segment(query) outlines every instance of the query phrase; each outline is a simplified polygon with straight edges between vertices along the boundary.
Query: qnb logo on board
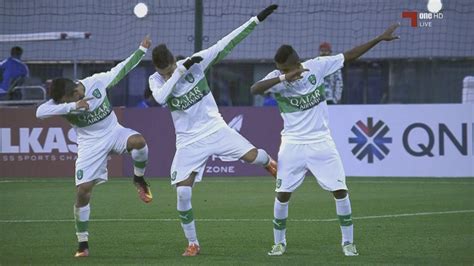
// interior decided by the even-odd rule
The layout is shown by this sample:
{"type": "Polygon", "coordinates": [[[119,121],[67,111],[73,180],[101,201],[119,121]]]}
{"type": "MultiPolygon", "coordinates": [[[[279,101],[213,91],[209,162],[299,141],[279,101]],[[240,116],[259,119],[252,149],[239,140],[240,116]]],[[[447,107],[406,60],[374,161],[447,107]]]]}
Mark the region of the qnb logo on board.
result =
{"type": "Polygon", "coordinates": [[[382,160],[389,154],[389,148],[385,145],[392,142],[392,137],[385,137],[389,130],[389,127],[380,119],[374,126],[373,118],[368,116],[366,125],[360,119],[351,129],[355,136],[349,138],[349,144],[355,144],[352,150],[352,152],[359,160],[363,160],[366,156],[368,163],[374,163],[374,155],[377,159],[382,160]]]}

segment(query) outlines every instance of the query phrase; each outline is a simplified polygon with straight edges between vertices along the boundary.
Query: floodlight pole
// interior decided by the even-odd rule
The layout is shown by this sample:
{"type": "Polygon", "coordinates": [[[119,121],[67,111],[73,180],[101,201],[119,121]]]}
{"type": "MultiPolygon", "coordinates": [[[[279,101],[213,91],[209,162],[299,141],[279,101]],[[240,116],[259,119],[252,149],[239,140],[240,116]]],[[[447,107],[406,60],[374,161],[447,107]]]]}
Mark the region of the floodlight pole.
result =
{"type": "Polygon", "coordinates": [[[194,40],[194,52],[198,52],[202,50],[202,46],[203,28],[203,1],[201,0],[195,0],[195,19],[194,40]]]}
{"type": "Polygon", "coordinates": [[[75,38],[73,41],[74,52],[73,65],[73,80],[77,80],[77,43],[75,38]]]}

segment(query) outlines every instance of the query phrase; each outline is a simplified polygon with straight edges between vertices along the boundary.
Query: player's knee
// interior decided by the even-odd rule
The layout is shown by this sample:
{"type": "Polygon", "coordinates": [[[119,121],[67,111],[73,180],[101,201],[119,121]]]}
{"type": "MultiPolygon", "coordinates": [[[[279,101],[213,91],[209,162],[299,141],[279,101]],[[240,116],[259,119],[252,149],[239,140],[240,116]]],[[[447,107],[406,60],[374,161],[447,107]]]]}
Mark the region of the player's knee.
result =
{"type": "Polygon", "coordinates": [[[347,194],[347,190],[336,190],[338,191],[334,191],[332,192],[334,197],[337,199],[342,199],[346,197],[348,193],[347,194]]]}
{"type": "Polygon", "coordinates": [[[139,134],[138,134],[131,136],[128,141],[129,150],[130,149],[140,149],[146,146],[146,142],[143,136],[139,134]]]}
{"type": "Polygon", "coordinates": [[[176,185],[177,187],[184,186],[192,187],[194,183],[195,175],[196,177],[196,172],[192,172],[188,178],[184,180],[177,183],[176,185]]]}
{"type": "Polygon", "coordinates": [[[288,202],[289,201],[291,197],[291,193],[289,192],[278,192],[277,194],[277,198],[279,202],[284,203],[288,202]]]}
{"type": "Polygon", "coordinates": [[[89,203],[92,191],[92,187],[87,185],[80,185],[77,187],[76,198],[76,207],[82,207],[88,204],[89,203]]]}

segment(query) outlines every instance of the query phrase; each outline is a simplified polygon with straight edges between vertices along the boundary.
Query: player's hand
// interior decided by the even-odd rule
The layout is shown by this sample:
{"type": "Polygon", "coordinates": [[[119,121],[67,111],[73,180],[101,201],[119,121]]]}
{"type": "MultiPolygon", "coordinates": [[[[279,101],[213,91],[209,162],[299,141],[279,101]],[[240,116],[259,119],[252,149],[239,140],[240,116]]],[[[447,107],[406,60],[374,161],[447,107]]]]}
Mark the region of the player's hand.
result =
{"type": "Polygon", "coordinates": [[[203,58],[199,56],[194,56],[196,57],[192,57],[186,60],[183,64],[184,67],[188,70],[190,69],[192,65],[199,63],[203,60],[203,58]]]}
{"type": "Polygon", "coordinates": [[[396,23],[387,28],[384,33],[377,37],[381,40],[386,41],[390,41],[401,38],[398,36],[394,36],[393,34],[396,29],[400,26],[400,23],[396,23]]]}
{"type": "Polygon", "coordinates": [[[89,110],[89,106],[88,101],[93,99],[93,97],[87,97],[89,98],[84,98],[76,102],[76,108],[74,109],[78,110],[82,110],[85,111],[89,110]]]}
{"type": "Polygon", "coordinates": [[[258,20],[261,22],[263,21],[278,8],[278,5],[274,4],[269,6],[260,12],[257,16],[258,20]]]}
{"type": "Polygon", "coordinates": [[[295,81],[302,78],[301,74],[304,72],[309,71],[309,69],[300,68],[291,71],[285,74],[285,80],[291,82],[291,81],[295,81]]]}
{"type": "Polygon", "coordinates": [[[143,40],[142,39],[141,46],[143,46],[144,48],[148,48],[147,49],[151,47],[151,42],[150,35],[146,35],[143,40]]]}

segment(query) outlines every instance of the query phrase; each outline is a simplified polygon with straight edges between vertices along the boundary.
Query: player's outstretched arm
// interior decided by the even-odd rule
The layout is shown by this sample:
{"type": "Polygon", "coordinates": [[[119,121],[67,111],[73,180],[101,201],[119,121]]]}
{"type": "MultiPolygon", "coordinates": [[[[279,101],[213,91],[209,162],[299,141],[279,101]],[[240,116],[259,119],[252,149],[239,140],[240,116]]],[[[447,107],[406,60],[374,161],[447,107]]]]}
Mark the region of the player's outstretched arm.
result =
{"type": "Polygon", "coordinates": [[[242,25],[224,37],[215,44],[207,49],[199,52],[192,56],[198,56],[203,58],[201,65],[206,72],[212,65],[217,63],[227,56],[234,48],[254,30],[257,24],[263,21],[279,7],[274,4],[269,6],[260,12],[257,16],[253,17],[242,25]]]}
{"type": "Polygon", "coordinates": [[[56,104],[52,99],[42,104],[37,108],[36,113],[36,117],[40,119],[44,119],[49,117],[61,115],[65,115],[73,112],[77,112],[88,111],[89,107],[88,101],[94,98],[91,97],[89,98],[85,98],[75,102],[56,104]]]}
{"type": "Polygon", "coordinates": [[[291,82],[302,78],[301,74],[306,71],[310,71],[307,69],[299,68],[301,69],[296,69],[285,74],[281,74],[280,76],[272,78],[266,79],[264,79],[255,83],[251,88],[251,93],[254,95],[259,94],[263,94],[263,93],[277,84],[286,80],[286,81],[291,82]]]}
{"type": "Polygon", "coordinates": [[[382,41],[390,41],[394,40],[399,39],[399,36],[394,36],[393,34],[396,29],[400,26],[400,23],[397,23],[390,26],[390,27],[385,30],[385,32],[368,42],[364,44],[358,46],[346,52],[344,52],[344,58],[345,62],[354,60],[358,58],[364,54],[376,45],[382,41]]]}
{"type": "Polygon", "coordinates": [[[135,68],[142,59],[151,45],[151,40],[148,34],[142,41],[139,48],[131,55],[126,59],[114,67],[110,71],[103,73],[99,74],[102,80],[103,78],[104,84],[108,84],[107,88],[113,87],[115,85],[122,79],[134,68],[135,68]]]}

